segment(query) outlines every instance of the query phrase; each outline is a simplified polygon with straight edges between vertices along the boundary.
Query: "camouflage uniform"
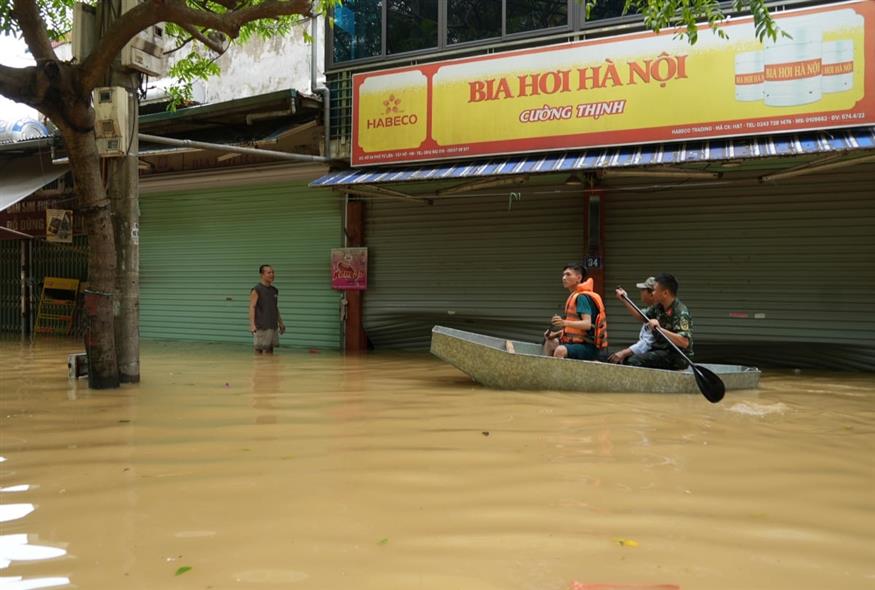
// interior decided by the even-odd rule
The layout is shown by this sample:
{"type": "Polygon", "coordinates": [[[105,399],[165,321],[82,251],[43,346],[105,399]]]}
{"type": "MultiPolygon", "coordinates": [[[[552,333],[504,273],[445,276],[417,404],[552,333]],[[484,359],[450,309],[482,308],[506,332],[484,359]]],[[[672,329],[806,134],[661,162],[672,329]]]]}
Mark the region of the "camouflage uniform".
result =
{"type": "MultiPolygon", "coordinates": [[[[688,357],[693,357],[692,318],[688,308],[676,297],[673,303],[668,310],[663,309],[662,304],[656,304],[648,308],[644,313],[649,318],[658,320],[661,327],[666,330],[687,338],[689,342],[688,348],[682,349],[688,357]]],[[[650,350],[640,355],[633,355],[626,360],[626,364],[634,366],[679,370],[686,368],[687,363],[662,336],[656,335],[650,350]]]]}

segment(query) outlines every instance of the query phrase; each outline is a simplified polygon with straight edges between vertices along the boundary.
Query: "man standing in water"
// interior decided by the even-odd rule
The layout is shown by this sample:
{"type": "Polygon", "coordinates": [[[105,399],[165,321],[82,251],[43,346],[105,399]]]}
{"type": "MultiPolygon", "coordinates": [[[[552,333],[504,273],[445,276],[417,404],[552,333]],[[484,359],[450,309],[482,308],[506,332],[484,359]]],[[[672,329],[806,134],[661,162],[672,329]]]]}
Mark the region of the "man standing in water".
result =
{"type": "Polygon", "coordinates": [[[596,360],[601,350],[607,348],[607,325],[605,308],[599,295],[593,291],[593,279],[584,280],[587,271],[579,264],[568,264],[563,268],[562,285],[571,292],[565,303],[564,316],[554,315],[551,321],[552,327],[545,332],[544,355],[581,360],[596,360]]]}
{"type": "Polygon", "coordinates": [[[254,336],[254,348],[256,353],[272,354],[274,348],[278,346],[279,340],[279,335],[285,333],[285,326],[281,318],[278,308],[278,291],[273,285],[275,274],[271,266],[262,264],[259,269],[260,277],[260,282],[253,287],[250,293],[249,306],[249,317],[250,331],[254,336]]]}
{"type": "MultiPolygon", "coordinates": [[[[611,354],[608,360],[613,363],[618,364],[622,364],[630,357],[635,354],[640,355],[650,350],[654,340],[654,334],[649,325],[645,323],[641,327],[638,341],[626,348],[611,354]]],[[[654,305],[655,301],[653,293],[655,285],[655,278],[651,276],[646,279],[643,283],[637,283],[636,286],[640,291],[640,298],[644,309],[648,309],[654,305]]],[[[616,291],[617,298],[624,303],[625,290],[619,287],[616,291]]]]}
{"type": "MultiPolygon", "coordinates": [[[[692,319],[689,310],[677,297],[678,283],[673,274],[663,273],[655,277],[655,284],[653,292],[655,303],[644,312],[648,319],[648,326],[655,332],[661,327],[662,336],[657,335],[650,350],[641,354],[634,354],[626,360],[626,364],[633,366],[677,370],[684,370],[687,366],[686,360],[674,350],[666,340],[668,338],[689,357],[693,357],[692,336],[692,319]]],[[[627,302],[623,301],[627,309],[636,318],[641,319],[639,315],[627,302]]]]}

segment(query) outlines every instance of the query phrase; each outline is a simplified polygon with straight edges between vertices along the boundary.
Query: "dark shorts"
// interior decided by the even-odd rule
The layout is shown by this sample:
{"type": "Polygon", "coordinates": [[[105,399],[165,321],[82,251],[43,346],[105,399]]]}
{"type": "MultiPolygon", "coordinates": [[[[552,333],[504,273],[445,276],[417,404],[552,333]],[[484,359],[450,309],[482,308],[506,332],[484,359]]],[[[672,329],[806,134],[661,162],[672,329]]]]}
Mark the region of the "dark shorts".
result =
{"type": "Polygon", "coordinates": [[[632,366],[673,370],[684,370],[687,366],[687,362],[678,354],[674,351],[666,350],[651,350],[640,355],[633,355],[626,359],[625,364],[632,366]]]}
{"type": "Polygon", "coordinates": [[[588,344],[579,344],[570,343],[566,344],[560,344],[568,350],[567,358],[578,360],[597,360],[598,356],[598,349],[596,349],[594,345],[588,344]]]}

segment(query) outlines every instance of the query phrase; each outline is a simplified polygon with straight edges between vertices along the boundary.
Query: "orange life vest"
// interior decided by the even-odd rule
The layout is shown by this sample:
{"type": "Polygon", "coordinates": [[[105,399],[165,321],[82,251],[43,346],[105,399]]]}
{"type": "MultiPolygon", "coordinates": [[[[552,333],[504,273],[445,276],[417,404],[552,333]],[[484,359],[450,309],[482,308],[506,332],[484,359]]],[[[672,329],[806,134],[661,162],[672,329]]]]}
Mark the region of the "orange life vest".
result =
{"type": "Polygon", "coordinates": [[[593,291],[593,281],[591,278],[579,284],[566,300],[565,309],[565,321],[577,321],[581,319],[577,312],[576,306],[578,297],[583,295],[589,298],[595,305],[598,311],[597,316],[593,318],[594,340],[588,337],[589,332],[579,328],[571,327],[564,328],[560,339],[560,343],[591,343],[598,349],[607,349],[608,343],[606,313],[603,302],[599,294],[593,291]]]}

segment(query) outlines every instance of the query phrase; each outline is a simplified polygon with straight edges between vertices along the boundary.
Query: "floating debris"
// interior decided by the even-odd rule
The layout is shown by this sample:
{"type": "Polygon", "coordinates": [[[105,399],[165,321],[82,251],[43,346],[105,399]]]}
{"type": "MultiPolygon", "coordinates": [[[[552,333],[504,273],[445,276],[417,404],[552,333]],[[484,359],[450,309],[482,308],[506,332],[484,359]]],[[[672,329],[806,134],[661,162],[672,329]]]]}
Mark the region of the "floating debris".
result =
{"type": "Polygon", "coordinates": [[[622,547],[629,548],[637,548],[641,545],[638,541],[631,539],[615,538],[614,541],[622,547]]]}

